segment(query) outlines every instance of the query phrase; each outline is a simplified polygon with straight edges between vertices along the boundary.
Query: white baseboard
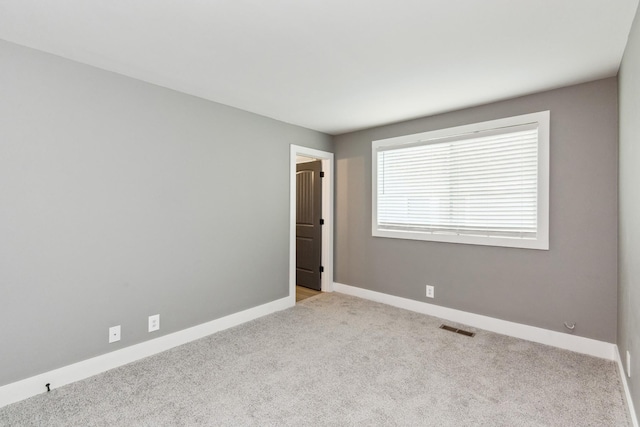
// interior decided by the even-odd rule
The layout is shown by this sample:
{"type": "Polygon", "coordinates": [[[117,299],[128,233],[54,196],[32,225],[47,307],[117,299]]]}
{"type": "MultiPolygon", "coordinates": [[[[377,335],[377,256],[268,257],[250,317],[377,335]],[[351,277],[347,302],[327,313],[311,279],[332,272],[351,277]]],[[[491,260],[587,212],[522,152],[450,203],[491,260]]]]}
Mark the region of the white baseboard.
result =
{"type": "Polygon", "coordinates": [[[50,383],[52,388],[57,388],[98,374],[106,371],[167,350],[180,345],[202,338],[206,336],[295,305],[295,298],[287,297],[255,307],[186,329],[79,362],[0,387],[0,407],[26,399],[46,391],[45,384],[50,383]]]}
{"type": "MultiPolygon", "coordinates": [[[[180,331],[44,373],[0,387],[0,407],[32,397],[45,391],[45,384],[50,383],[52,388],[57,388],[98,374],[206,336],[295,305],[291,298],[286,297],[281,299],[180,331]]],[[[580,337],[498,319],[359,288],[338,283],[333,283],[334,291],[386,304],[494,332],[594,356],[617,361],[621,375],[634,427],[638,427],[621,360],[616,345],[587,338],[580,337]]]]}
{"type": "Polygon", "coordinates": [[[616,345],[615,350],[615,358],[618,365],[618,370],[620,375],[624,390],[625,398],[632,422],[634,427],[639,427],[638,420],[635,411],[633,403],[627,381],[627,379],[623,363],[619,351],[619,349],[616,345]]]}
{"type": "Polygon", "coordinates": [[[536,327],[503,320],[404,298],[334,282],[334,291],[378,302],[444,319],[501,334],[527,340],[593,356],[610,360],[615,360],[615,344],[558,332],[536,327]]]}

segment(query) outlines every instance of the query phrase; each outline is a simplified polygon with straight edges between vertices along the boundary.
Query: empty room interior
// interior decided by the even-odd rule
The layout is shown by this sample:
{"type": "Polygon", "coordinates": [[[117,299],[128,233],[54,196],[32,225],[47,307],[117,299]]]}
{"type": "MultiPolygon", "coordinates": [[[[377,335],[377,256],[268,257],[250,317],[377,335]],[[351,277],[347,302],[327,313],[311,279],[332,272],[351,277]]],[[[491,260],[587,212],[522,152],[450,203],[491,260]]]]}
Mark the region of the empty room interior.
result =
{"type": "Polygon", "coordinates": [[[339,1],[117,1],[113,2],[0,0],[0,426],[293,425],[558,426],[638,426],[640,397],[640,22],[637,0],[339,1]]]}

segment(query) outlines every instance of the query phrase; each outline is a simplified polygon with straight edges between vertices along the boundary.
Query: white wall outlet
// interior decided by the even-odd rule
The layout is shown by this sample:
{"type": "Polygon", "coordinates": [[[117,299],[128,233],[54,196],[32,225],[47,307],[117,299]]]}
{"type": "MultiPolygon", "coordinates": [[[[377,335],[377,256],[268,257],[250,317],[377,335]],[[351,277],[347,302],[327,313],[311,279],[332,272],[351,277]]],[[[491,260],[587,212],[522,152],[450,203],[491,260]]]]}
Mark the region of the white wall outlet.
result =
{"type": "Polygon", "coordinates": [[[157,314],[155,315],[149,316],[148,321],[148,331],[150,332],[154,331],[159,330],[160,326],[160,316],[161,315],[157,314]]]}
{"type": "Polygon", "coordinates": [[[434,286],[427,285],[426,288],[426,297],[430,298],[434,298],[434,286]]]}
{"type": "Polygon", "coordinates": [[[118,325],[109,328],[109,343],[120,341],[121,337],[121,327],[122,326],[118,325]]]}
{"type": "Polygon", "coordinates": [[[626,354],[626,367],[627,375],[630,379],[631,375],[631,358],[630,353],[627,349],[626,354]]]}

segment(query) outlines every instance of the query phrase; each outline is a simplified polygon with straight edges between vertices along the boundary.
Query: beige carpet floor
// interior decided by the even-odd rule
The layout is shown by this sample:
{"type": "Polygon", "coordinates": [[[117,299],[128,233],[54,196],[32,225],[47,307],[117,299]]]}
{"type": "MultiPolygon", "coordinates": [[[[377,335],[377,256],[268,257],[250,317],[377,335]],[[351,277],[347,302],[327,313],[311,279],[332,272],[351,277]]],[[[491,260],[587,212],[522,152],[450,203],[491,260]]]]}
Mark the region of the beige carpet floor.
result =
{"type": "Polygon", "coordinates": [[[334,293],[312,297],[291,308],[102,374],[0,409],[0,426],[339,426],[350,425],[385,426],[630,426],[623,400],[623,394],[616,365],[612,362],[479,330],[472,338],[439,329],[440,321],[435,318],[356,298],[334,293]]]}

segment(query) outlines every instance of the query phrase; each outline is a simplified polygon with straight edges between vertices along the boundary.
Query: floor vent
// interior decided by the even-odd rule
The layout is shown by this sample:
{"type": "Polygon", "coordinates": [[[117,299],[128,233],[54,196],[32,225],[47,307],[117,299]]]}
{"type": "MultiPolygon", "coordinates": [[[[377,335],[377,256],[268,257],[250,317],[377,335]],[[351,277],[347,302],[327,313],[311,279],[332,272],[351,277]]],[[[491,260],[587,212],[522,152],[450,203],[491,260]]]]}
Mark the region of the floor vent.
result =
{"type": "Polygon", "coordinates": [[[475,333],[460,329],[446,325],[442,324],[441,326],[440,324],[440,329],[443,329],[448,331],[453,332],[470,337],[474,337],[475,333]]]}

